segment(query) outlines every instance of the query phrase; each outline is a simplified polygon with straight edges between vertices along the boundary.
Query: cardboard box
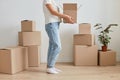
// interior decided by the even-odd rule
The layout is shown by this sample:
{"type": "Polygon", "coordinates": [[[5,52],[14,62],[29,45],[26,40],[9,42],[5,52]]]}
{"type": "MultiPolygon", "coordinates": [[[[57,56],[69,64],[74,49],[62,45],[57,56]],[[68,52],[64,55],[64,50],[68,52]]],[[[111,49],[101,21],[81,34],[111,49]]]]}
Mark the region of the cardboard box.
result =
{"type": "Polygon", "coordinates": [[[26,62],[28,56],[25,55],[29,54],[27,52],[27,48],[23,47],[12,47],[10,48],[0,49],[0,72],[3,73],[14,74],[18,72],[22,71],[28,68],[27,62],[28,64],[27,60],[26,62]]]}
{"type": "Polygon", "coordinates": [[[19,45],[22,46],[27,46],[36,45],[40,45],[41,43],[41,32],[39,31],[36,31],[32,32],[19,32],[19,45]]]}
{"type": "Polygon", "coordinates": [[[23,52],[23,63],[24,67],[23,67],[26,71],[28,68],[28,48],[27,47],[19,46],[19,48],[22,48],[23,52]]]}
{"type": "Polygon", "coordinates": [[[95,41],[94,37],[95,39],[94,35],[90,34],[75,34],[74,37],[74,45],[86,45],[90,46],[95,45],[95,41]]]}
{"type": "MultiPolygon", "coordinates": [[[[63,4],[63,13],[72,17],[74,22],[77,23],[77,4],[75,3],[67,3],[63,4]]],[[[69,23],[67,21],[63,20],[64,23],[69,23]]]]}
{"type": "Polygon", "coordinates": [[[36,31],[36,28],[35,21],[27,20],[23,20],[25,21],[21,21],[21,31],[24,32],[29,32],[36,31]]]}
{"type": "Polygon", "coordinates": [[[83,24],[79,24],[79,33],[82,34],[91,34],[91,24],[87,23],[81,23],[83,24]]]}
{"type": "Polygon", "coordinates": [[[97,45],[90,46],[86,46],[74,45],[74,64],[77,66],[97,66],[98,64],[98,49],[97,45]]]}
{"type": "Polygon", "coordinates": [[[116,52],[111,50],[112,51],[105,51],[107,52],[99,51],[99,59],[98,62],[99,60],[99,65],[102,66],[112,66],[116,65],[116,52]]]}
{"type": "Polygon", "coordinates": [[[29,46],[28,49],[28,63],[29,67],[39,67],[40,65],[40,46],[29,46]]]}

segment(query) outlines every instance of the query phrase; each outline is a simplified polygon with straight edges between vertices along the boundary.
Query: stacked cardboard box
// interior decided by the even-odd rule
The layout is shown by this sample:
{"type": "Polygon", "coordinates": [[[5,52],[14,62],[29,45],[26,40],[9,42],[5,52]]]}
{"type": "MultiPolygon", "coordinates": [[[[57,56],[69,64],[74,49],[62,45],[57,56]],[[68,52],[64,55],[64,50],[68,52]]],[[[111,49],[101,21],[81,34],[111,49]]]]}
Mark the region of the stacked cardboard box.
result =
{"type": "Polygon", "coordinates": [[[99,59],[98,57],[99,65],[102,66],[112,66],[116,65],[116,52],[111,50],[104,52],[103,51],[99,51],[99,59]]]}
{"type": "Polygon", "coordinates": [[[79,28],[80,34],[75,34],[74,37],[74,64],[77,65],[87,66],[89,65],[93,66],[91,65],[98,65],[98,48],[96,44],[95,46],[95,39],[93,34],[91,34],[91,28],[90,24],[86,23],[83,23],[79,25],[79,28]]]}
{"type": "Polygon", "coordinates": [[[33,32],[19,32],[19,45],[21,46],[25,46],[38,45],[38,47],[41,43],[40,42],[40,32],[39,31],[35,31],[33,32]]]}
{"type": "Polygon", "coordinates": [[[83,24],[79,24],[79,33],[82,34],[91,34],[91,24],[87,23],[81,23],[83,24]]]}
{"type": "Polygon", "coordinates": [[[22,21],[21,22],[21,31],[26,32],[31,32],[36,31],[36,25],[34,21],[26,20],[22,21]]]}
{"type": "Polygon", "coordinates": [[[94,37],[94,35],[90,34],[75,34],[74,37],[74,45],[86,45],[90,46],[95,44],[94,37]]]}
{"type": "Polygon", "coordinates": [[[40,46],[28,46],[28,55],[29,53],[28,58],[28,63],[30,67],[35,67],[40,65],[40,46]]]}
{"type": "Polygon", "coordinates": [[[12,47],[8,48],[0,49],[0,72],[3,73],[14,74],[18,72],[22,71],[28,68],[28,52],[26,51],[28,51],[26,47],[22,47],[18,46],[16,47],[12,47]]]}
{"type": "Polygon", "coordinates": [[[19,46],[24,46],[28,48],[28,66],[31,67],[38,67],[40,64],[40,52],[41,38],[41,32],[40,31],[36,31],[36,29],[35,22],[33,21],[27,20],[23,20],[25,21],[21,21],[21,32],[18,33],[19,37],[18,35],[19,39],[19,46]]]}

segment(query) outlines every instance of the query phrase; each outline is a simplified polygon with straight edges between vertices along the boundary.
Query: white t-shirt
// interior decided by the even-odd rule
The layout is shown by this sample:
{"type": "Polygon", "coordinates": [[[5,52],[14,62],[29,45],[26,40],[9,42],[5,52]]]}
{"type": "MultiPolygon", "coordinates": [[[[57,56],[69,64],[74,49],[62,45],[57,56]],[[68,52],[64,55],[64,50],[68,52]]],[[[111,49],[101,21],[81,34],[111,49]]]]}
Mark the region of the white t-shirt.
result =
{"type": "Polygon", "coordinates": [[[43,10],[45,18],[45,24],[51,23],[54,22],[60,22],[60,18],[54,15],[52,15],[46,6],[46,4],[52,4],[53,8],[57,11],[59,12],[59,7],[57,5],[54,0],[44,0],[43,3],[43,10]]]}

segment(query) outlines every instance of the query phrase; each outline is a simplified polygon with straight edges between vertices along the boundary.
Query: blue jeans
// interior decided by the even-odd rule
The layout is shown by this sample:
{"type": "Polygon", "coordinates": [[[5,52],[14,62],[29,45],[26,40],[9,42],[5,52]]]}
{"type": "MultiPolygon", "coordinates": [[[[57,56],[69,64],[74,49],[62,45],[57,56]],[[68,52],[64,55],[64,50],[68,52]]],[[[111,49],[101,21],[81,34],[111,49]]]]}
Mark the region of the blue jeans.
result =
{"type": "Polygon", "coordinates": [[[47,67],[50,68],[54,67],[58,56],[60,52],[61,48],[61,45],[59,31],[59,26],[60,22],[52,22],[54,23],[49,23],[45,25],[45,28],[49,38],[49,46],[48,50],[47,63],[47,67]]]}

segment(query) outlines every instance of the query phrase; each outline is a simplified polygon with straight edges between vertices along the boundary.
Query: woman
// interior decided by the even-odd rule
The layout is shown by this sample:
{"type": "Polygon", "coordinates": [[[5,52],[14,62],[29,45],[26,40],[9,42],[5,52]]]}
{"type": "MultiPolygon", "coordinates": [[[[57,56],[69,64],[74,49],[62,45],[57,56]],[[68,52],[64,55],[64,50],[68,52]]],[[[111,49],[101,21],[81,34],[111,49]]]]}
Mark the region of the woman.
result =
{"type": "Polygon", "coordinates": [[[63,18],[68,22],[72,24],[73,24],[73,21],[71,17],[67,15],[63,14],[62,15],[59,11],[59,9],[57,5],[54,0],[44,0],[43,3],[43,9],[45,17],[45,28],[49,38],[49,46],[48,50],[47,63],[47,73],[54,74],[56,74],[62,71],[56,68],[55,69],[55,65],[56,61],[61,49],[61,44],[60,40],[59,31],[60,18],[63,18]]]}

